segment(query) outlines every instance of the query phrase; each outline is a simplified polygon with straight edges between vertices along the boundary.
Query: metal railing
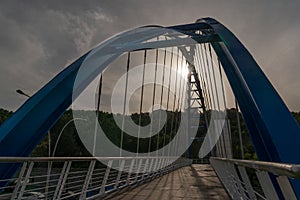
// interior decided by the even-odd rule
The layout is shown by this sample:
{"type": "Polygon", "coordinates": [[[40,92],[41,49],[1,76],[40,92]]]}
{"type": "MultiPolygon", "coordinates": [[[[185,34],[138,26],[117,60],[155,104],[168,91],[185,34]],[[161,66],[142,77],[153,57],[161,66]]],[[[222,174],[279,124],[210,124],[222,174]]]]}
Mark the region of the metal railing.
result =
{"type": "Polygon", "coordinates": [[[221,158],[211,157],[210,162],[212,166],[216,172],[219,178],[225,187],[232,199],[270,199],[274,200],[279,199],[278,192],[281,192],[285,199],[293,200],[297,199],[292,187],[289,179],[300,179],[300,165],[287,164],[279,163],[258,161],[248,160],[239,160],[235,159],[221,158]],[[274,181],[277,182],[279,187],[276,190],[274,186],[274,181]]]}
{"type": "Polygon", "coordinates": [[[13,178],[0,180],[0,199],[94,199],[102,197],[110,193],[126,187],[132,185],[151,179],[172,171],[183,166],[190,165],[192,161],[184,158],[180,158],[174,162],[171,157],[110,157],[100,158],[78,157],[53,157],[55,158],[41,157],[38,158],[34,157],[18,158],[12,157],[0,157],[0,164],[10,163],[14,163],[21,166],[19,171],[13,178]],[[102,164],[99,160],[107,162],[107,165],[102,164]]]}

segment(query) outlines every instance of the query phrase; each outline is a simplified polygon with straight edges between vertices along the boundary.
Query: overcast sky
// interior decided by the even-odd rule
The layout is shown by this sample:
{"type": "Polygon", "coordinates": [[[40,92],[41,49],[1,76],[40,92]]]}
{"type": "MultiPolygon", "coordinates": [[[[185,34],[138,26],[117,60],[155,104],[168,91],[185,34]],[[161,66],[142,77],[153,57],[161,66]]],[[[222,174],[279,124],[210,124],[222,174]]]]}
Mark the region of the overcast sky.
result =
{"type": "Polygon", "coordinates": [[[244,0],[234,1],[193,0],[143,1],[120,0],[100,1],[75,1],[15,1],[0,1],[0,107],[11,110],[15,110],[27,99],[14,91],[20,88],[29,94],[33,94],[69,64],[85,52],[110,36],[127,29],[150,24],[156,24],[165,26],[186,23],[191,23],[200,18],[209,16],[217,19],[230,29],[242,42],[248,49],[284,100],[290,109],[296,111],[300,111],[300,81],[299,77],[300,73],[299,61],[300,47],[300,22],[299,1],[248,1],[244,0]]]}

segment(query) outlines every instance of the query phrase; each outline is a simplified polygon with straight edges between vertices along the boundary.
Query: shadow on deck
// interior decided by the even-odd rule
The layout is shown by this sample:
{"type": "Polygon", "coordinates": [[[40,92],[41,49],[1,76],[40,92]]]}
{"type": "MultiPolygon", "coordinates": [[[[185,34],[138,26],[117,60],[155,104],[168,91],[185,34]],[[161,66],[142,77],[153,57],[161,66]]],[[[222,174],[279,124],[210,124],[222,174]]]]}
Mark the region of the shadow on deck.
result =
{"type": "Polygon", "coordinates": [[[138,200],[142,199],[147,200],[158,199],[165,200],[194,199],[220,199],[225,200],[230,199],[215,173],[210,165],[194,164],[194,165],[181,168],[175,171],[160,177],[148,182],[139,185],[134,188],[130,188],[124,191],[118,192],[106,197],[105,199],[121,200],[138,200]]]}

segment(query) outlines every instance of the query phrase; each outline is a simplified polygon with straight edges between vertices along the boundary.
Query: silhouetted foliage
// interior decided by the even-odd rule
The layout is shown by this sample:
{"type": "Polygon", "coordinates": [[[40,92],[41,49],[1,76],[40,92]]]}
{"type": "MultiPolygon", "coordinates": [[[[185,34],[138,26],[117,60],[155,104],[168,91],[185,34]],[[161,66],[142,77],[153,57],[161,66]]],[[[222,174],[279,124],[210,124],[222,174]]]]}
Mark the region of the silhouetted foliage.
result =
{"type": "MultiPolygon", "coordinates": [[[[65,125],[71,120],[73,119],[72,110],[67,110],[50,130],[51,142],[51,154],[53,153],[53,149],[57,140],[59,133],[63,131],[57,145],[57,148],[54,154],[56,156],[91,156],[82,143],[78,135],[73,121],[71,122],[62,130],[65,125]]],[[[157,147],[161,148],[168,143],[168,141],[174,137],[181,122],[181,112],[173,112],[167,111],[167,122],[159,133],[152,136],[151,139],[150,150],[154,151],[157,147]]],[[[122,130],[117,126],[112,113],[103,112],[99,112],[98,119],[101,127],[108,137],[115,145],[120,146],[121,136],[122,130]]],[[[230,123],[233,153],[233,158],[241,158],[240,144],[237,123],[237,118],[235,109],[229,109],[227,112],[227,117],[230,123]]],[[[242,118],[241,113],[239,113],[245,156],[246,159],[257,159],[256,155],[245,125],[242,118]]],[[[123,144],[123,148],[128,151],[136,152],[137,148],[137,139],[130,135],[124,133],[123,144]]],[[[31,155],[32,156],[48,156],[48,136],[45,136],[44,140],[35,148],[31,155]]],[[[129,117],[138,125],[145,126],[149,124],[151,119],[150,118],[149,113],[141,113],[143,114],[134,113],[129,117]]],[[[148,152],[150,139],[148,138],[141,138],[139,141],[140,145],[139,152],[148,152]]],[[[0,108],[0,124],[1,124],[14,113],[0,108]]],[[[195,140],[191,148],[191,158],[197,158],[200,146],[195,140]]],[[[291,112],[297,122],[300,124],[300,112],[291,112]]],[[[196,137],[202,137],[206,130],[207,129],[199,129],[197,133],[196,137]]],[[[95,117],[95,111],[79,111],[85,113],[90,113],[90,117],[95,117]]],[[[202,120],[198,126],[204,126],[204,121],[202,120]]]]}
{"type": "Polygon", "coordinates": [[[0,108],[0,125],[13,114],[13,112],[0,108]]]}

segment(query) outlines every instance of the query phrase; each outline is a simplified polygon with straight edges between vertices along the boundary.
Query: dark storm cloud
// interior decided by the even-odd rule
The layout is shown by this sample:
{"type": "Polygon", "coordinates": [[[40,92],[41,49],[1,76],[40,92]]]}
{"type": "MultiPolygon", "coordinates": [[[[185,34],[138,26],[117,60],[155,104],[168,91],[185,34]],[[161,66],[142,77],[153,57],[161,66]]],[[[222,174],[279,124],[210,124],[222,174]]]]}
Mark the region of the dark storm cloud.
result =
{"type": "Polygon", "coordinates": [[[112,35],[130,28],[150,24],[168,25],[193,22],[200,17],[210,16],[219,20],[237,35],[249,50],[285,101],[291,110],[300,110],[300,95],[298,91],[300,86],[298,61],[300,44],[298,37],[300,35],[299,6],[297,2],[265,1],[200,1],[196,0],[178,1],[169,0],[153,1],[115,1],[0,1],[0,23],[1,27],[0,36],[0,107],[14,110],[26,99],[14,93],[16,89],[23,89],[32,95],[68,64],[91,48],[112,35]]]}
{"type": "Polygon", "coordinates": [[[111,23],[113,18],[103,12],[100,7],[91,6],[84,11],[80,7],[73,6],[54,5],[46,4],[49,2],[35,2],[31,4],[19,1],[15,2],[10,1],[8,2],[1,2],[0,13],[0,22],[1,26],[0,39],[0,60],[1,72],[0,76],[1,84],[1,106],[11,109],[15,109],[19,104],[23,97],[17,96],[15,90],[19,88],[24,90],[31,94],[37,90],[47,82],[56,74],[63,69],[66,64],[70,62],[96,44],[91,44],[92,39],[96,33],[100,41],[109,36],[105,30],[101,32],[97,33],[97,29],[111,23]]]}

